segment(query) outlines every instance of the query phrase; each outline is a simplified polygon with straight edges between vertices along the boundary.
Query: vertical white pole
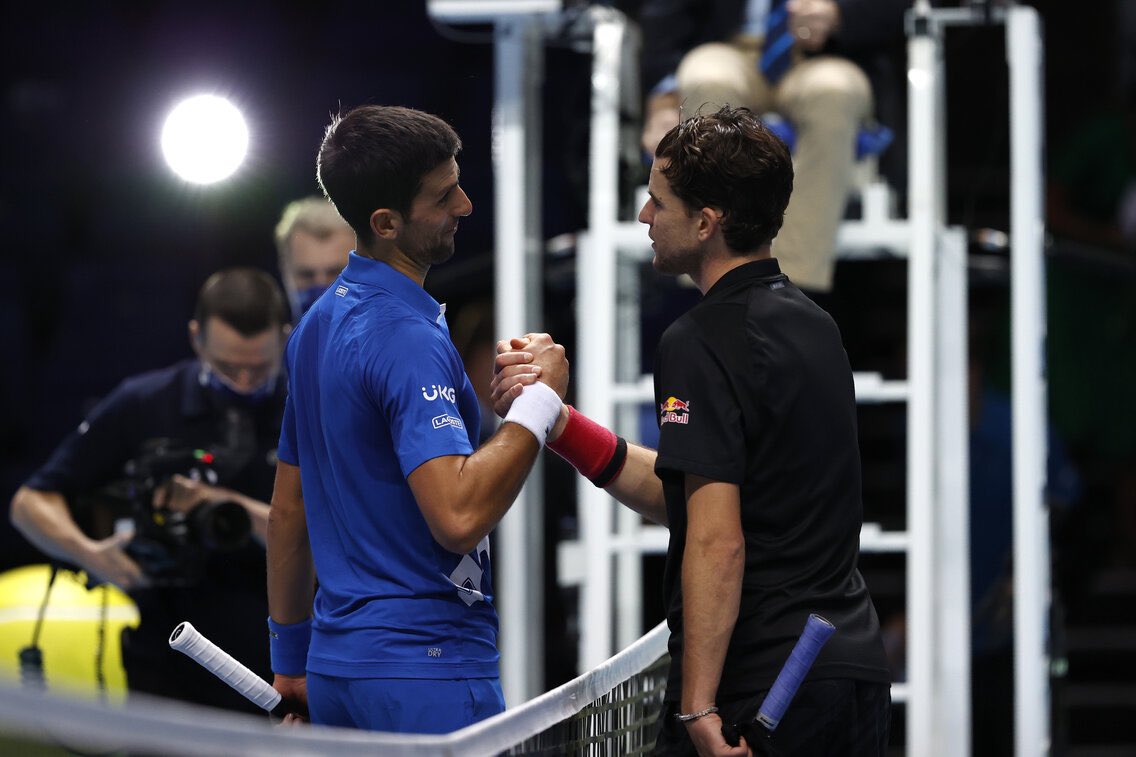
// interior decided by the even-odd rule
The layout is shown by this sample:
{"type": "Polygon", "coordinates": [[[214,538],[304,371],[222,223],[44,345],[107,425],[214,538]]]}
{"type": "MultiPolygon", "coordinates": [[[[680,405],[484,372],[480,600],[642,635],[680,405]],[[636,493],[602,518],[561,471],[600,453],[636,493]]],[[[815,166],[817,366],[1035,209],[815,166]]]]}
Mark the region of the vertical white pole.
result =
{"type": "Polygon", "coordinates": [[[945,127],[941,106],[941,53],[938,32],[925,17],[908,42],[909,116],[909,218],[912,242],[908,264],[908,370],[909,394],[907,425],[907,530],[910,538],[907,559],[907,675],[910,696],[907,705],[907,754],[913,757],[928,757],[939,753],[935,722],[936,693],[934,683],[935,628],[933,621],[934,554],[933,519],[937,503],[934,499],[934,298],[934,259],[937,233],[942,227],[942,175],[939,132],[945,127]]]}
{"type": "Polygon", "coordinates": [[[942,233],[937,269],[936,360],[936,421],[937,511],[935,515],[936,560],[935,575],[936,678],[939,696],[935,713],[941,753],[955,757],[967,757],[971,751],[970,671],[969,494],[969,436],[967,314],[967,240],[965,230],[954,226],[942,233]]]}
{"type": "MultiPolygon", "coordinates": [[[[594,32],[590,145],[589,231],[580,241],[577,259],[577,339],[582,348],[578,363],[578,398],[581,410],[605,427],[612,428],[615,421],[612,387],[615,382],[615,326],[616,250],[614,234],[618,208],[619,52],[625,31],[621,19],[599,7],[593,7],[594,32]]],[[[578,483],[578,508],[587,561],[580,605],[580,670],[591,669],[610,656],[612,649],[612,532],[615,503],[603,492],[581,478],[578,483]]]]}
{"type": "MultiPolygon", "coordinates": [[[[495,101],[493,113],[493,147],[495,210],[495,329],[500,336],[514,336],[538,329],[542,307],[539,284],[540,278],[539,248],[532,250],[540,222],[534,215],[529,195],[539,191],[539,175],[534,176],[530,158],[533,132],[539,133],[538,111],[532,107],[534,85],[539,80],[539,67],[533,67],[540,40],[535,18],[524,17],[500,21],[495,28],[495,101]]],[[[500,621],[501,681],[507,704],[517,705],[542,692],[543,667],[535,662],[543,659],[543,566],[540,529],[541,475],[539,459],[531,476],[497,531],[499,548],[493,555],[500,621]]]]}
{"type": "Polygon", "coordinates": [[[1015,750],[1019,757],[1046,755],[1050,749],[1048,656],[1047,651],[1050,597],[1049,535],[1044,496],[1046,481],[1046,384],[1044,356],[1046,329],[1042,189],[1044,185],[1043,162],[1042,45],[1040,23],[1035,8],[1014,5],[1007,12],[1007,50],[1010,73],[1011,148],[1011,275],[1013,431],[1015,750]]]}
{"type": "MultiPolygon", "coordinates": [[[[640,637],[644,631],[642,619],[644,590],[651,590],[643,585],[642,552],[639,546],[641,527],[641,517],[627,507],[618,507],[616,529],[618,541],[621,546],[617,553],[616,568],[615,641],[617,649],[624,649],[640,637]]],[[[639,358],[639,340],[642,329],[639,290],[640,284],[637,260],[617,254],[617,330],[616,377],[620,384],[633,384],[642,374],[639,358]]],[[[632,441],[639,438],[640,404],[624,401],[616,408],[617,432],[632,441]]]]}

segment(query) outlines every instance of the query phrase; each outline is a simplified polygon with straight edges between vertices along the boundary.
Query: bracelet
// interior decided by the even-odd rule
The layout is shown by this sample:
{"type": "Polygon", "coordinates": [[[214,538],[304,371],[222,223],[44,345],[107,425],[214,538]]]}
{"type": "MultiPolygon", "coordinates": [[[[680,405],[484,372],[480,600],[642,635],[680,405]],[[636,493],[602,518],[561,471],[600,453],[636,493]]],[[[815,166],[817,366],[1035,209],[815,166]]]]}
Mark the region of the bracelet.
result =
{"type": "Polygon", "coordinates": [[[524,387],[521,395],[514,400],[503,421],[516,423],[528,429],[536,438],[539,444],[543,446],[548,435],[558,419],[563,403],[559,395],[548,385],[538,381],[524,387]]]}
{"type": "Polygon", "coordinates": [[[302,676],[306,674],[307,655],[311,633],[311,618],[292,624],[278,624],[269,616],[268,620],[271,667],[274,673],[293,676],[302,676]]]}
{"type": "Polygon", "coordinates": [[[568,405],[569,418],[561,434],[555,441],[548,444],[548,448],[556,453],[574,467],[597,487],[604,488],[617,478],[626,461],[628,451],[626,440],[588,418],[573,407],[568,405]]]}
{"type": "Polygon", "coordinates": [[[677,721],[685,723],[693,721],[718,712],[718,708],[715,704],[697,712],[686,714],[676,713],[674,716],[677,721]]]}

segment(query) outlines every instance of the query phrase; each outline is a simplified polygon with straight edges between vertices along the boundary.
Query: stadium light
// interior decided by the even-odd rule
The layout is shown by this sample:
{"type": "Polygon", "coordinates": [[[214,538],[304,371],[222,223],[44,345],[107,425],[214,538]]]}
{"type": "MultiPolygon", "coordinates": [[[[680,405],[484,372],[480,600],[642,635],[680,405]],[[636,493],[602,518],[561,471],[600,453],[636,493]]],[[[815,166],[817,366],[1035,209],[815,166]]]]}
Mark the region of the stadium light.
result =
{"type": "Polygon", "coordinates": [[[195,96],[181,102],[167,116],[161,135],[162,152],[170,168],[184,180],[198,184],[211,184],[229,177],[241,164],[247,151],[249,135],[243,116],[235,106],[222,97],[207,94],[195,96]]]}

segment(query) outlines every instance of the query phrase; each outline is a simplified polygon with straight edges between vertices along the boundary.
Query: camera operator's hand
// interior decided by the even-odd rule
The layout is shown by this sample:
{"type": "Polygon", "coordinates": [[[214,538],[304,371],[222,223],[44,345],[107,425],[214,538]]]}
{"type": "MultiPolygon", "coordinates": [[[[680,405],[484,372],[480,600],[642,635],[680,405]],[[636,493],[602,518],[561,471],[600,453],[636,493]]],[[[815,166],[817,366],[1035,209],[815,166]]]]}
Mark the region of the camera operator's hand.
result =
{"type": "Polygon", "coordinates": [[[252,526],[252,534],[262,546],[266,540],[269,505],[230,489],[212,485],[176,473],[154,491],[153,504],[155,508],[187,513],[201,503],[218,503],[228,501],[235,502],[245,509],[249,516],[252,526]]]}
{"type": "Polygon", "coordinates": [[[33,489],[23,485],[17,492],[11,504],[10,516],[14,525],[37,547],[50,556],[79,566],[94,579],[109,582],[127,591],[148,586],[150,582],[136,562],[125,553],[124,547],[135,536],[132,529],[117,532],[108,538],[100,540],[91,539],[78,526],[72,516],[65,498],[60,492],[33,489]]]}
{"type": "Polygon", "coordinates": [[[117,532],[108,538],[91,542],[89,549],[81,566],[99,580],[109,582],[128,592],[136,589],[147,588],[151,582],[139,566],[124,550],[125,545],[129,543],[135,534],[132,530],[117,532]]]}
{"type": "Polygon", "coordinates": [[[221,489],[179,474],[175,474],[164,484],[156,488],[153,499],[154,507],[160,509],[168,509],[172,511],[186,513],[202,502],[212,502],[228,499],[221,489]]]}

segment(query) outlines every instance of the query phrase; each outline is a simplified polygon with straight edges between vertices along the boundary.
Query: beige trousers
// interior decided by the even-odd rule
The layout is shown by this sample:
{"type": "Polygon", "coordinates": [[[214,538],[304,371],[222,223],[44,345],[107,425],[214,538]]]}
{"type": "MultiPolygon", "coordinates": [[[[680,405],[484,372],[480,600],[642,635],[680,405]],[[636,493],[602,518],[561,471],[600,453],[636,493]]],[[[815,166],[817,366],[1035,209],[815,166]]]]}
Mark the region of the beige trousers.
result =
{"type": "Polygon", "coordinates": [[[853,172],[855,140],[860,125],[872,112],[872,96],[869,81],[861,69],[846,59],[830,56],[798,59],[777,85],[770,85],[758,68],[760,48],[756,41],[743,39],[733,43],[709,43],[693,49],[682,60],[676,74],[684,116],[715,111],[724,104],[747,107],[757,113],[777,112],[793,124],[798,138],[794,152],[794,188],[783,223],[772,249],[782,268],[797,285],[815,291],[831,291],[832,284],[835,237],[845,209],[853,172]]]}

